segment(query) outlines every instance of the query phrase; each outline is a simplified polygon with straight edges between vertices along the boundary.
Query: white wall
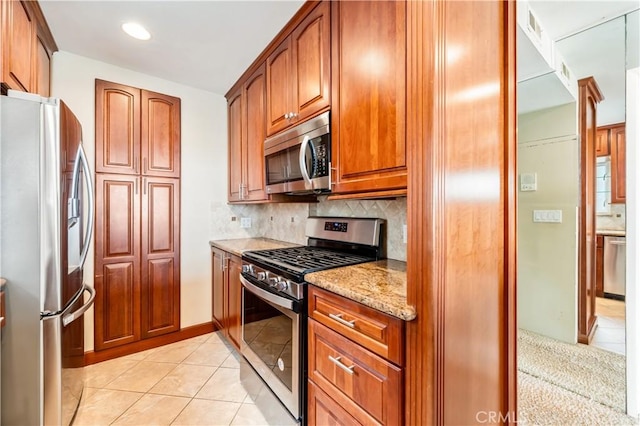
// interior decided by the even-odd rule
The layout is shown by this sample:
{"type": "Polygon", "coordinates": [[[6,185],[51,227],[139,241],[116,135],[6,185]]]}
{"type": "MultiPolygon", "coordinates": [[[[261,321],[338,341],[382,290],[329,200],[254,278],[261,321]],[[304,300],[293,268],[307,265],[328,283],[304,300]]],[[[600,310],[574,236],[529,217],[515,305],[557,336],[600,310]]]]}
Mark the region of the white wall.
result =
{"type": "Polygon", "coordinates": [[[627,378],[627,410],[628,414],[637,418],[640,417],[640,317],[640,292],[638,286],[640,279],[640,270],[637,259],[640,254],[640,223],[638,219],[640,214],[640,198],[637,193],[640,189],[640,174],[636,166],[640,163],[640,150],[638,146],[640,139],[640,67],[627,71],[626,100],[626,137],[627,179],[626,204],[627,208],[627,222],[626,239],[627,247],[626,260],[626,344],[627,378]]]}
{"type": "MultiPolygon", "coordinates": [[[[209,241],[210,209],[212,201],[226,201],[227,160],[226,101],[223,96],[193,88],[65,52],[55,52],[52,63],[52,96],[62,98],[76,115],[83,127],[84,142],[91,164],[95,164],[95,82],[96,78],[150,90],[181,98],[181,153],[182,159],[181,184],[181,328],[208,322],[211,318],[210,260],[209,241]]],[[[85,323],[85,351],[93,350],[93,310],[88,313],[85,323]]],[[[93,286],[93,251],[92,247],[86,269],[85,280],[93,286]]]]}
{"type": "Polygon", "coordinates": [[[579,143],[577,139],[577,118],[576,103],[572,103],[518,116],[518,173],[537,173],[537,191],[527,192],[518,191],[518,282],[518,327],[574,344],[577,338],[577,262],[578,258],[576,209],[579,204],[579,143]],[[562,210],[562,223],[533,223],[533,210],[562,210]]]}

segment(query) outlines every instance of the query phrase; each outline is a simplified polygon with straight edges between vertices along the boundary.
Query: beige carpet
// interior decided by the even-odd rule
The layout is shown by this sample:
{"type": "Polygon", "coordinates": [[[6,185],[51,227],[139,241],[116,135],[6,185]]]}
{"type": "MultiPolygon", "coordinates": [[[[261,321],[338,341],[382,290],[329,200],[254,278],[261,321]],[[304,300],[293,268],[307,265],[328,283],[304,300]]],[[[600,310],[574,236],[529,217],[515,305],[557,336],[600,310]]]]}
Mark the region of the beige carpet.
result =
{"type": "Polygon", "coordinates": [[[519,419],[521,423],[545,425],[602,425],[637,424],[634,419],[625,415],[625,360],[624,356],[585,345],[572,345],[523,330],[519,330],[518,339],[519,419]]]}

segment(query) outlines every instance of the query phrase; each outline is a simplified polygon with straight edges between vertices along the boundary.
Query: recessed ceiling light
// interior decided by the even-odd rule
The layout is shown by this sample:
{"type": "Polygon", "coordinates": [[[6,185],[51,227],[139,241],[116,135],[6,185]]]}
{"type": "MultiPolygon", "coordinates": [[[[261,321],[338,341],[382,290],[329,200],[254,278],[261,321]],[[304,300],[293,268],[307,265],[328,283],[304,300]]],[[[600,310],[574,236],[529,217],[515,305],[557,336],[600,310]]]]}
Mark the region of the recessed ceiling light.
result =
{"type": "Polygon", "coordinates": [[[129,22],[122,25],[122,29],[130,36],[140,40],[149,40],[151,36],[149,32],[141,25],[133,22],[129,22]]]}

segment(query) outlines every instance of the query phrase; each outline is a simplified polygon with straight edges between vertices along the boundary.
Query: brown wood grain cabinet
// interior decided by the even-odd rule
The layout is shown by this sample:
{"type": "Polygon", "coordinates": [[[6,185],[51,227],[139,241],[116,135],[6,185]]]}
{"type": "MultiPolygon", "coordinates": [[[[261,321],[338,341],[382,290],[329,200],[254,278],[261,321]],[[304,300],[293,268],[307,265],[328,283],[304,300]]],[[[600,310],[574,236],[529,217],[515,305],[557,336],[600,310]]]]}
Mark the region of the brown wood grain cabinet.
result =
{"type": "Polygon", "coordinates": [[[140,314],[141,280],[141,236],[140,232],[141,212],[140,182],[138,176],[109,174],[96,174],[96,213],[95,274],[94,285],[96,290],[94,331],[95,339],[95,349],[100,350],[135,342],[141,339],[140,314]]]}
{"type": "Polygon", "coordinates": [[[598,127],[596,134],[596,157],[606,156],[610,155],[609,134],[610,129],[606,128],[602,128],[598,127]]]}
{"type": "Polygon", "coordinates": [[[336,169],[333,191],[337,193],[355,193],[378,192],[386,190],[406,190],[407,184],[406,134],[407,48],[407,2],[332,2],[332,151],[333,165],[336,169]]]}
{"type": "Polygon", "coordinates": [[[311,117],[328,108],[330,101],[330,27],[330,2],[324,0],[305,16],[304,20],[293,29],[290,35],[271,52],[266,61],[267,93],[267,135],[272,135],[292,125],[311,117]]]}
{"type": "Polygon", "coordinates": [[[259,67],[247,78],[239,89],[227,97],[228,101],[229,182],[228,197],[228,202],[250,202],[261,201],[269,199],[265,190],[264,159],[263,147],[265,136],[265,70],[264,64],[259,67]]]}
{"type": "Polygon", "coordinates": [[[2,0],[0,13],[2,25],[0,41],[1,57],[0,65],[1,85],[3,94],[8,89],[37,93],[46,96],[50,96],[50,62],[51,56],[57,47],[39,5],[36,1],[2,0]]]}
{"type": "Polygon", "coordinates": [[[212,320],[218,329],[223,331],[226,338],[239,350],[241,339],[241,284],[239,279],[240,275],[242,262],[240,258],[217,248],[212,248],[212,320]]]}
{"type": "Polygon", "coordinates": [[[611,162],[611,203],[626,203],[626,153],[625,130],[625,124],[623,123],[612,128],[610,132],[611,162]]]}
{"type": "Polygon", "coordinates": [[[320,424],[332,417],[330,407],[336,406],[351,415],[339,420],[349,424],[374,424],[393,425],[402,424],[404,413],[403,403],[404,323],[398,319],[332,293],[310,286],[309,290],[308,357],[308,372],[309,388],[318,388],[309,392],[309,425],[320,424]]]}
{"type": "Polygon", "coordinates": [[[596,138],[596,156],[606,156],[610,155],[611,159],[611,203],[626,203],[626,159],[625,122],[604,126],[597,127],[596,138]]]}
{"type": "Polygon", "coordinates": [[[174,178],[142,177],[141,256],[141,325],[142,339],[180,330],[180,270],[179,227],[180,181],[174,178]]]}
{"type": "Polygon", "coordinates": [[[96,226],[95,281],[96,285],[95,348],[99,351],[180,330],[180,99],[137,88],[96,79],[96,226]]]}

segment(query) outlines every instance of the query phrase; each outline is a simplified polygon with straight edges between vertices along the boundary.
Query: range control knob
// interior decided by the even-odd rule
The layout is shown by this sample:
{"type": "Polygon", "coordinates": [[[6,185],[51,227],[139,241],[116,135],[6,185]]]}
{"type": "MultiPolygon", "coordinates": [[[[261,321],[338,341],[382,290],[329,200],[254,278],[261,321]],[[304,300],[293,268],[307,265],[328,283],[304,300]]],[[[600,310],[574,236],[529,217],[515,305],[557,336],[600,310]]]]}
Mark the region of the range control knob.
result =
{"type": "Polygon", "coordinates": [[[253,274],[253,265],[249,264],[243,264],[242,267],[242,272],[244,273],[253,274]]]}
{"type": "Polygon", "coordinates": [[[289,284],[288,282],[284,280],[279,280],[275,285],[276,290],[281,291],[287,290],[289,286],[289,284]]]}
{"type": "Polygon", "coordinates": [[[266,279],[266,273],[263,271],[261,271],[257,273],[257,279],[263,281],[266,279]]]}
{"type": "Polygon", "coordinates": [[[277,277],[269,277],[267,281],[270,287],[276,287],[279,281],[279,278],[277,277]]]}

